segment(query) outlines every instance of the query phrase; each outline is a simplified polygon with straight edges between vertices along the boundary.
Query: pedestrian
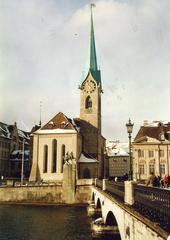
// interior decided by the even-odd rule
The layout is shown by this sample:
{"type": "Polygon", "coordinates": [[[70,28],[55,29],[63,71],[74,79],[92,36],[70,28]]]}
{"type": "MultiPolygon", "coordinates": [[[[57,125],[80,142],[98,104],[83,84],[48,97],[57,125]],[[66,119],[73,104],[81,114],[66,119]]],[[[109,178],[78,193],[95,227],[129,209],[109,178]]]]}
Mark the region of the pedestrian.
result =
{"type": "Polygon", "coordinates": [[[168,188],[170,185],[170,176],[168,174],[168,188]]]}
{"type": "Polygon", "coordinates": [[[159,180],[158,179],[152,171],[151,174],[148,179],[146,183],[146,186],[153,186],[157,187],[158,185],[159,180]]]}
{"type": "Polygon", "coordinates": [[[160,187],[163,188],[164,186],[163,178],[161,178],[160,181],[160,187]]]}
{"type": "Polygon", "coordinates": [[[167,188],[168,186],[169,176],[166,174],[163,178],[164,188],[167,188]]]}

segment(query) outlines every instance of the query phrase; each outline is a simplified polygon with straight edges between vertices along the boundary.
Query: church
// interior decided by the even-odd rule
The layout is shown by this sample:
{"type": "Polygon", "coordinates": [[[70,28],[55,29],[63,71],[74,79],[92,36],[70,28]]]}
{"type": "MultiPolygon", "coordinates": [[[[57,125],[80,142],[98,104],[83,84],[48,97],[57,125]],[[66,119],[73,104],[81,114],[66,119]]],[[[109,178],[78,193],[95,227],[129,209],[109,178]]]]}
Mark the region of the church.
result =
{"type": "Polygon", "coordinates": [[[79,87],[80,91],[80,116],[77,118],[70,119],[61,112],[58,113],[43,126],[33,134],[33,156],[32,167],[29,180],[34,181],[42,180],[45,181],[63,181],[63,171],[64,165],[68,157],[74,159],[76,166],[76,178],[91,178],[102,177],[104,173],[104,159],[105,139],[101,134],[101,102],[102,86],[100,70],[98,69],[96,53],[95,40],[93,21],[92,6],[91,7],[91,12],[89,58],[89,63],[88,70],[84,78],[79,87]]]}

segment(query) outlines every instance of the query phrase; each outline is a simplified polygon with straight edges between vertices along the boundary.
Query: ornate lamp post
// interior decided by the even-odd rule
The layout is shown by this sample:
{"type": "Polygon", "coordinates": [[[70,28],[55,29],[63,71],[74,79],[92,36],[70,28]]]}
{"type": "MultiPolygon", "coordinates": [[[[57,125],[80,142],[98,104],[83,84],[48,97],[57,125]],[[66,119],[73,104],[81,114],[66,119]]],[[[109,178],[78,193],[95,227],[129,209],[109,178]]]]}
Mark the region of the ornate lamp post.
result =
{"type": "Polygon", "coordinates": [[[129,176],[129,180],[133,180],[133,168],[132,159],[131,144],[131,136],[133,128],[133,125],[135,124],[131,123],[131,121],[129,118],[129,122],[126,124],[127,130],[129,141],[129,153],[130,167],[129,176]]]}

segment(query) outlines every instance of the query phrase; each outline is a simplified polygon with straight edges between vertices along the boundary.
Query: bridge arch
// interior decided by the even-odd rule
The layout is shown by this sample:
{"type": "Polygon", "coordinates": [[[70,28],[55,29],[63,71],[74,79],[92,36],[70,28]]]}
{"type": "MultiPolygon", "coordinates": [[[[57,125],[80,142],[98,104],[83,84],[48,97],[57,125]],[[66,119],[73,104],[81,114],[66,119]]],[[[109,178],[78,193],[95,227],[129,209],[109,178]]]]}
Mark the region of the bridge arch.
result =
{"type": "Polygon", "coordinates": [[[122,209],[118,208],[116,204],[115,204],[109,199],[101,192],[96,189],[93,188],[92,191],[92,197],[94,193],[94,201],[97,212],[101,212],[100,213],[99,217],[102,217],[105,225],[109,226],[113,226],[115,230],[116,234],[116,239],[123,240],[125,240],[124,227],[124,223],[123,218],[124,220],[124,215],[122,209]]]}
{"type": "Polygon", "coordinates": [[[105,224],[109,226],[118,226],[116,219],[112,211],[109,211],[107,214],[105,224]]]}
{"type": "Polygon", "coordinates": [[[93,191],[92,193],[92,198],[91,199],[93,203],[95,200],[95,195],[93,191]]]}
{"type": "Polygon", "coordinates": [[[118,226],[117,232],[119,233],[119,238],[117,238],[121,240],[138,239],[157,239],[162,240],[166,238],[167,236],[163,234],[160,235],[160,234],[155,226],[150,223],[143,221],[143,218],[134,214],[135,213],[128,208],[126,208],[122,203],[118,201],[113,197],[109,195],[106,191],[102,191],[101,187],[92,186],[92,195],[94,192],[94,198],[95,208],[100,202],[101,209],[101,213],[104,224],[107,224],[106,229],[110,229],[110,224],[112,230],[112,224],[114,227],[114,224],[118,226]],[[138,231],[138,230],[140,226],[140,231],[138,231]]]}
{"type": "Polygon", "coordinates": [[[98,209],[102,209],[102,205],[101,204],[100,198],[98,198],[97,201],[96,208],[98,209]]]}

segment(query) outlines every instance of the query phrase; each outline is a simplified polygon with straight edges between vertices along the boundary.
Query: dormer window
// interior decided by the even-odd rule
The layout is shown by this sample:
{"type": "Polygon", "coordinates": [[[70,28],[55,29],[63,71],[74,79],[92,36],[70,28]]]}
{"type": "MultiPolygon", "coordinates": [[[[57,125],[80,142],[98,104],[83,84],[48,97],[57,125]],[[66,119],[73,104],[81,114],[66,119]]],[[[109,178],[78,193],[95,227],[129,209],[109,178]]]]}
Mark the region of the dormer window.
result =
{"type": "Polygon", "coordinates": [[[86,99],[85,106],[86,109],[91,109],[92,107],[92,101],[90,96],[89,95],[86,99]]]}

